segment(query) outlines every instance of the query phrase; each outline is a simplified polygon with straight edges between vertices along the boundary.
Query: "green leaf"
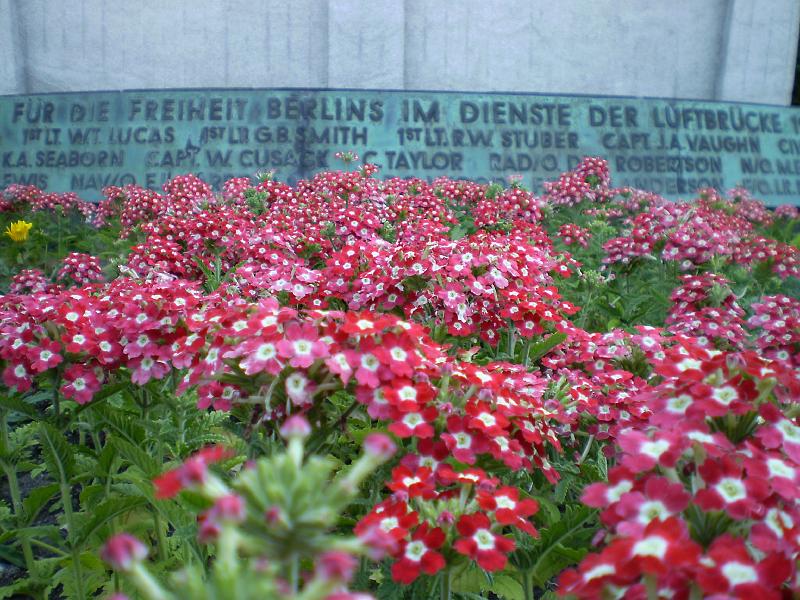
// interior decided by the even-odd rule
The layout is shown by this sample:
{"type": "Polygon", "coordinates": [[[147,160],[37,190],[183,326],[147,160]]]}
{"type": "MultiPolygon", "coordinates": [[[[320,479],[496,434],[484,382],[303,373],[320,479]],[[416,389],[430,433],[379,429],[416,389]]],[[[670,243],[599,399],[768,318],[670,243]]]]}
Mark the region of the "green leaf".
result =
{"type": "Polygon", "coordinates": [[[25,566],[24,558],[21,552],[6,545],[0,545],[0,560],[7,563],[12,564],[23,569],[25,566]]]}
{"type": "Polygon", "coordinates": [[[15,598],[38,597],[33,593],[43,587],[42,582],[38,581],[32,577],[27,577],[17,580],[10,584],[0,587],[0,600],[15,597],[15,598]]]}
{"type": "Polygon", "coordinates": [[[451,590],[460,594],[475,593],[480,593],[488,588],[489,581],[483,571],[471,564],[452,575],[451,590]]]}
{"type": "Polygon", "coordinates": [[[534,362],[538,360],[567,339],[567,335],[562,332],[558,332],[552,334],[540,342],[532,346],[531,347],[528,356],[529,362],[534,362]]]}
{"type": "Polygon", "coordinates": [[[559,521],[548,528],[541,530],[539,538],[521,547],[511,555],[511,562],[519,570],[532,575],[535,586],[542,587],[553,577],[569,566],[578,562],[586,552],[591,539],[596,529],[596,510],[585,506],[576,505],[568,507],[559,521]]]}
{"type": "Polygon", "coordinates": [[[120,498],[111,498],[98,505],[92,511],[92,517],[79,528],[76,536],[75,545],[79,548],[83,547],[89,540],[94,535],[103,527],[108,524],[116,517],[129,513],[146,504],[145,498],[131,497],[122,497],[120,498]]]}
{"type": "Polygon", "coordinates": [[[25,522],[29,524],[33,522],[41,509],[48,503],[59,490],[59,484],[50,484],[31,490],[23,501],[23,505],[25,517],[25,522]]]}
{"type": "Polygon", "coordinates": [[[137,423],[133,415],[125,413],[115,409],[111,409],[107,406],[100,406],[96,408],[98,413],[109,428],[121,438],[135,445],[141,445],[146,437],[145,429],[137,423]]]}
{"type": "Polygon", "coordinates": [[[17,396],[5,395],[0,395],[0,407],[7,410],[21,413],[33,419],[35,419],[40,416],[36,408],[24,400],[17,396]]]}
{"type": "Polygon", "coordinates": [[[525,600],[524,590],[520,582],[512,576],[507,574],[500,574],[495,576],[493,584],[487,590],[506,600],[525,600]]]}
{"type": "Polygon", "coordinates": [[[63,484],[67,484],[74,472],[75,463],[72,449],[64,437],[63,434],[50,424],[41,422],[38,428],[38,435],[42,449],[44,460],[48,471],[55,480],[63,484]]]}
{"type": "Polygon", "coordinates": [[[133,444],[126,440],[118,437],[112,437],[109,443],[121,456],[142,471],[143,475],[147,478],[150,479],[160,474],[162,470],[162,464],[138,446],[133,444]]]}

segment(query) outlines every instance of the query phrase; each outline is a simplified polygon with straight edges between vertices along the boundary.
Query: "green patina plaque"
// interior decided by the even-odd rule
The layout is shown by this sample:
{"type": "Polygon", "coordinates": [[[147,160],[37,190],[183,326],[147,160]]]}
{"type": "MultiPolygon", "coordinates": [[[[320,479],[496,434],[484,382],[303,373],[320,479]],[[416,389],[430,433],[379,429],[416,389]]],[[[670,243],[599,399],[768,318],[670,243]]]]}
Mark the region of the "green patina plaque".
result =
{"type": "Polygon", "coordinates": [[[511,175],[520,175],[535,191],[589,154],[608,159],[615,185],[640,187],[671,198],[690,197],[697,188],[712,187],[724,190],[740,184],[771,204],[797,203],[800,198],[800,110],[772,106],[675,100],[489,93],[278,89],[91,92],[0,97],[0,185],[27,183],[52,191],[74,191],[86,199],[100,199],[104,186],[134,183],[158,189],[172,175],[193,172],[218,188],[228,178],[272,170],[279,179],[292,182],[322,170],[341,168],[333,153],[352,149],[365,161],[379,164],[382,176],[434,178],[441,175],[480,181],[504,180],[511,175]]]}

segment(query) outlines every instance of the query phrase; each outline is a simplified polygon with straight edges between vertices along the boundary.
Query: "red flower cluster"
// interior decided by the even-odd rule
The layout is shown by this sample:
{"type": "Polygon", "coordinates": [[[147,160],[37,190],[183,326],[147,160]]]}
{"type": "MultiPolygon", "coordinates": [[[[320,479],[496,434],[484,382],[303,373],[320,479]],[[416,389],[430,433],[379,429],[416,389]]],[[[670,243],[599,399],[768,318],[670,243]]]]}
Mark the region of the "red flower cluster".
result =
{"type": "Polygon", "coordinates": [[[76,285],[81,286],[97,282],[103,281],[104,277],[100,265],[99,259],[93,256],[87,254],[72,252],[62,261],[62,265],[57,274],[57,280],[67,283],[71,282],[76,285]]]}
{"type": "Polygon", "coordinates": [[[533,535],[538,535],[528,518],[537,512],[538,504],[532,499],[521,499],[519,489],[512,487],[500,487],[498,481],[476,467],[457,471],[449,464],[441,461],[447,454],[447,448],[439,442],[420,443],[421,455],[408,455],[392,473],[392,479],[387,485],[394,495],[379,504],[356,525],[355,533],[369,544],[381,540],[395,560],[392,566],[392,577],[399,582],[409,584],[422,573],[433,575],[444,568],[459,555],[467,556],[486,571],[499,571],[507,565],[507,555],[516,548],[514,540],[503,534],[507,527],[514,527],[533,535]]]}
{"type": "Polygon", "coordinates": [[[645,394],[653,414],[648,421],[622,431],[617,440],[619,465],[609,471],[609,482],[588,485],[582,498],[586,504],[604,509],[600,517],[609,529],[609,544],[598,554],[589,555],[576,570],[566,571],[561,578],[562,591],[583,598],[598,598],[606,588],[636,596],[651,584],[659,595],[687,597],[696,589],[709,596],[716,594],[780,599],[783,585],[795,586],[795,566],[800,547],[796,530],[799,517],[797,502],[800,479],[800,427],[786,413],[793,413],[800,390],[800,374],[783,364],[775,363],[751,353],[722,353],[684,343],[667,350],[663,359],[656,362],[656,372],[664,381],[645,394]]]}

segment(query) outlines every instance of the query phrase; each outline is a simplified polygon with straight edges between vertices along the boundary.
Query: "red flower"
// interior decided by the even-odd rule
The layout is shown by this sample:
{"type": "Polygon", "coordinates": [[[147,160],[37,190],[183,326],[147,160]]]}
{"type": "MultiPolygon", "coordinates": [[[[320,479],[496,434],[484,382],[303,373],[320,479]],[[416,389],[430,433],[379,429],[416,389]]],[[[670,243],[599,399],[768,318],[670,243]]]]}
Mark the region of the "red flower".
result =
{"type": "Polygon", "coordinates": [[[436,406],[429,406],[418,412],[411,412],[403,413],[396,410],[394,414],[395,421],[388,426],[389,431],[401,438],[415,437],[421,439],[430,438],[434,435],[435,431],[431,423],[438,417],[438,412],[436,406]]]}
{"type": "Polygon", "coordinates": [[[706,484],[705,488],[698,491],[695,496],[695,502],[706,511],[715,510],[724,510],[732,517],[740,520],[756,516],[762,509],[762,501],[766,499],[770,492],[767,480],[754,476],[743,477],[743,468],[731,458],[725,456],[722,460],[708,459],[698,468],[698,472],[706,484]]]}
{"type": "Polygon", "coordinates": [[[31,363],[31,370],[35,373],[40,373],[58,365],[63,361],[61,354],[61,347],[58,343],[48,339],[44,339],[38,345],[29,349],[28,356],[31,363]]]}
{"type": "Polygon", "coordinates": [[[101,550],[101,558],[110,565],[113,569],[121,571],[128,571],[134,564],[143,560],[147,557],[148,553],[146,546],[136,538],[126,533],[122,533],[114,536],[108,540],[101,550]]]}
{"type": "Polygon", "coordinates": [[[430,469],[423,467],[418,468],[412,472],[409,468],[401,465],[392,469],[392,480],[386,484],[388,488],[404,499],[420,496],[425,499],[430,499],[435,497],[435,481],[432,473],[430,469]]]}
{"type": "Polygon", "coordinates": [[[439,553],[435,551],[442,546],[445,540],[445,533],[439,528],[430,529],[427,523],[423,523],[414,533],[411,540],[404,545],[401,551],[400,558],[392,566],[392,576],[394,580],[407,585],[414,581],[419,575],[421,571],[429,575],[433,575],[444,568],[446,564],[444,557],[439,553]]]}
{"type": "Polygon", "coordinates": [[[361,536],[372,528],[376,527],[399,542],[408,535],[409,530],[418,523],[418,513],[411,511],[405,502],[395,500],[390,498],[376,507],[359,521],[354,530],[357,536],[361,536]]]}
{"type": "Polygon", "coordinates": [[[505,567],[507,560],[507,556],[515,547],[515,542],[511,539],[496,534],[491,531],[491,522],[485,514],[476,513],[469,515],[462,515],[456,526],[459,532],[463,536],[455,541],[453,546],[456,551],[469,557],[477,562],[482,569],[489,571],[498,571],[505,567]]]}
{"type": "Polygon", "coordinates": [[[720,594],[725,597],[748,598],[763,600],[778,600],[783,597],[782,588],[791,573],[791,562],[782,554],[772,554],[755,562],[748,552],[743,540],[726,535],[715,540],[708,552],[708,560],[703,561],[704,568],[697,574],[697,580],[704,592],[708,595],[720,594]]]}
{"type": "Polygon", "coordinates": [[[678,517],[671,517],[664,521],[653,519],[639,536],[628,538],[618,538],[607,547],[603,554],[614,560],[621,572],[632,577],[642,574],[663,574],[682,566],[696,565],[700,555],[700,547],[689,538],[687,527],[678,517]]]}
{"type": "Polygon", "coordinates": [[[641,472],[649,470],[658,465],[666,467],[673,467],[681,454],[680,438],[677,434],[657,432],[652,438],[639,430],[628,429],[620,434],[617,441],[625,454],[621,463],[635,472],[641,472]]]}
{"type": "Polygon", "coordinates": [[[67,368],[64,373],[64,382],[60,389],[65,398],[72,398],[79,404],[85,404],[89,402],[95,394],[102,386],[94,370],[91,366],[80,364],[74,364],[67,368]]]}
{"type": "Polygon", "coordinates": [[[329,350],[327,345],[319,339],[319,334],[316,327],[312,324],[302,324],[292,323],[286,329],[285,338],[276,344],[279,355],[290,359],[288,363],[297,368],[309,368],[317,359],[329,356],[329,350]]]}
{"type": "Polygon", "coordinates": [[[156,490],[155,497],[161,499],[174,497],[184,488],[201,484],[206,480],[207,466],[230,457],[233,453],[221,446],[212,446],[200,450],[188,459],[179,467],[165,473],[153,480],[156,490]]]}
{"type": "Polygon", "coordinates": [[[493,517],[500,525],[513,525],[533,536],[538,536],[538,532],[527,518],[536,513],[539,507],[538,503],[532,499],[519,500],[519,490],[514,487],[507,486],[492,492],[480,490],[477,495],[478,504],[483,510],[489,512],[494,511],[493,517]]]}

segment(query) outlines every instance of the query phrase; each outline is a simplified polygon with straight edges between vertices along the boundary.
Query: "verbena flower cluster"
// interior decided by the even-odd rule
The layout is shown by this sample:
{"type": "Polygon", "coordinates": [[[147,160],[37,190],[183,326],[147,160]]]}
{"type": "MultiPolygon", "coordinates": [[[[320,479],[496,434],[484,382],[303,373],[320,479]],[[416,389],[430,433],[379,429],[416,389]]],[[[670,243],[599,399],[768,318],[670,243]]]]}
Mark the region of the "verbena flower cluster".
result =
{"type": "MultiPolygon", "coordinates": [[[[800,592],[798,584],[800,464],[800,328],[798,214],[793,206],[769,210],[743,190],[703,190],[693,202],[672,202],[640,190],[612,187],[606,161],[589,157],[536,195],[515,181],[508,187],[454,180],[378,179],[374,165],[320,174],[289,187],[269,174],[228,180],[218,193],[194,174],[174,177],[159,192],[134,186],[108,187],[99,205],[17,184],[5,189],[0,213],[74,215],[99,233],[114,231],[119,255],[69,251],[43,269],[33,263],[13,270],[0,301],[0,378],[9,401],[2,408],[36,418],[25,408],[45,399],[41,440],[59,427],[74,432],[83,453],[100,452],[125,426],[99,434],[113,419],[95,405],[132,402],[143,410],[160,394],[174,412],[181,399],[191,398],[199,413],[227,413],[227,444],[172,455],[147,499],[158,515],[186,509],[185,497],[198,517],[150,534],[163,555],[181,530],[192,527],[213,560],[199,562],[187,545],[185,570],[167,585],[150,573],[147,545],[121,532],[137,521],[118,519],[102,557],[150,598],[210,597],[230,584],[226,571],[252,586],[239,597],[352,599],[389,579],[412,590],[495,594],[508,582],[526,600],[547,589],[575,598],[779,598],[800,592]],[[385,571],[366,572],[367,560],[381,561],[385,571]],[[363,461],[339,445],[365,449],[363,461]],[[474,584],[476,569],[493,574],[474,584]]],[[[110,475],[90,495],[126,489],[110,475]]],[[[67,540],[78,557],[70,507],[67,540]]],[[[13,248],[19,266],[32,240],[13,248]]],[[[345,151],[345,165],[359,159],[345,151]]]]}

